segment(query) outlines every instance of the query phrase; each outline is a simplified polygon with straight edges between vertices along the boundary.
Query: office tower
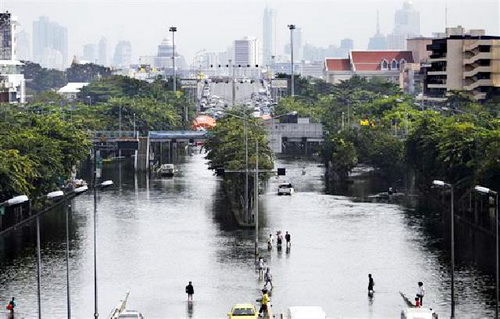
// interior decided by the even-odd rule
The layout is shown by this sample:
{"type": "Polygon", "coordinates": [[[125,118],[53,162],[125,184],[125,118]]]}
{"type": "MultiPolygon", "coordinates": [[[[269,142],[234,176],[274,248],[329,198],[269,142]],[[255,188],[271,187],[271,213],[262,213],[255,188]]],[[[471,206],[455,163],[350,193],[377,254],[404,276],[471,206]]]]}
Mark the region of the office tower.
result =
{"type": "Polygon", "coordinates": [[[83,48],[83,60],[87,61],[91,63],[96,63],[96,53],[95,55],[96,50],[96,46],[93,44],[85,44],[83,48]]]}
{"type": "Polygon", "coordinates": [[[102,37],[99,42],[98,47],[98,60],[100,65],[106,66],[107,64],[107,39],[104,37],[102,37]]]}
{"type": "Polygon", "coordinates": [[[16,51],[14,40],[14,29],[13,31],[14,26],[11,20],[11,15],[10,12],[0,13],[0,60],[15,60],[15,49],[16,51]]]}
{"type": "Polygon", "coordinates": [[[33,60],[38,63],[42,64],[44,67],[61,69],[65,69],[68,65],[68,38],[67,29],[54,22],[50,22],[49,18],[45,17],[40,17],[38,21],[33,22],[33,60]]]}
{"type": "MultiPolygon", "coordinates": [[[[172,69],[173,65],[172,60],[173,50],[174,50],[172,42],[169,38],[165,37],[162,41],[158,46],[158,49],[157,54],[154,60],[154,64],[156,68],[165,69],[172,69]]],[[[169,73],[173,74],[173,72],[169,73]]]]}
{"type": "Polygon", "coordinates": [[[119,41],[116,46],[114,54],[113,63],[114,66],[127,68],[130,66],[131,62],[131,55],[132,49],[131,45],[129,41],[119,41]]]}
{"type": "Polygon", "coordinates": [[[251,37],[246,37],[241,40],[234,40],[234,64],[239,66],[240,65],[245,67],[250,66],[255,67],[256,65],[260,65],[260,48],[258,39],[251,37]]]}
{"type": "Polygon", "coordinates": [[[420,16],[419,12],[414,9],[412,4],[410,0],[405,0],[404,4],[402,9],[396,11],[395,16],[395,25],[393,33],[407,36],[405,38],[411,37],[420,36],[420,16]]]}
{"type": "Polygon", "coordinates": [[[266,7],[264,11],[263,22],[263,42],[262,46],[263,52],[263,57],[262,61],[264,65],[270,65],[272,62],[272,56],[276,54],[275,49],[273,46],[274,42],[275,22],[276,13],[275,10],[266,7]]]}
{"type": "Polygon", "coordinates": [[[17,33],[17,59],[21,60],[22,61],[30,61],[32,60],[31,51],[31,41],[30,34],[24,30],[23,30],[17,33]]]}

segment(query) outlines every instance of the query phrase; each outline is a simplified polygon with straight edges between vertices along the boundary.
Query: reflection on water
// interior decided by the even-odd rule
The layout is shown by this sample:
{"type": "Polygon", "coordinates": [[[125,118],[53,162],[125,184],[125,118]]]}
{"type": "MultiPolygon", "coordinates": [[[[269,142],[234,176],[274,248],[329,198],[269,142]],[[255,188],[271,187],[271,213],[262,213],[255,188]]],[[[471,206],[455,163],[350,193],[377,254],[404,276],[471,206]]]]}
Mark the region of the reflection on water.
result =
{"type": "MultiPolygon", "coordinates": [[[[284,312],[288,306],[307,305],[321,306],[331,318],[398,318],[404,303],[398,291],[411,295],[415,293],[418,281],[424,281],[426,288],[426,304],[434,307],[442,318],[449,316],[449,256],[441,250],[450,242],[441,238],[448,236],[438,213],[406,208],[390,203],[370,203],[353,201],[344,195],[351,192],[360,198],[382,191],[387,185],[371,181],[356,182],[343,191],[325,194],[322,165],[306,161],[280,161],[276,167],[287,167],[287,175],[270,179],[266,192],[260,196],[260,251],[273,275],[272,305],[275,313],[284,312]],[[266,250],[266,238],[280,230],[292,234],[292,249],[266,250]],[[277,185],[285,180],[294,184],[297,192],[291,196],[277,196],[277,185]],[[376,284],[374,297],[366,299],[367,273],[372,273],[376,284]]],[[[219,190],[219,179],[207,170],[202,154],[178,159],[179,174],[169,179],[133,173],[129,163],[105,165],[103,179],[114,179],[116,187],[99,193],[97,224],[99,307],[101,317],[106,317],[126,291],[130,290],[129,307],[140,310],[147,318],[224,318],[234,303],[255,303],[264,283],[254,268],[254,229],[238,229],[227,212],[226,202],[219,190]],[[195,287],[194,303],[187,303],[184,288],[189,280],[195,287]]],[[[36,317],[36,259],[34,226],[30,226],[0,240],[0,304],[15,295],[21,315],[28,318],[36,317]]],[[[74,200],[71,218],[71,294],[74,318],[92,318],[94,309],[93,274],[93,194],[85,194],[74,200]]],[[[60,211],[52,211],[42,221],[42,306],[44,318],[66,318],[66,282],[64,216],[60,211]]],[[[485,318],[492,317],[494,281],[474,266],[478,254],[466,247],[473,239],[459,230],[458,250],[463,254],[457,259],[456,288],[458,298],[457,313],[462,318],[485,318]]]]}

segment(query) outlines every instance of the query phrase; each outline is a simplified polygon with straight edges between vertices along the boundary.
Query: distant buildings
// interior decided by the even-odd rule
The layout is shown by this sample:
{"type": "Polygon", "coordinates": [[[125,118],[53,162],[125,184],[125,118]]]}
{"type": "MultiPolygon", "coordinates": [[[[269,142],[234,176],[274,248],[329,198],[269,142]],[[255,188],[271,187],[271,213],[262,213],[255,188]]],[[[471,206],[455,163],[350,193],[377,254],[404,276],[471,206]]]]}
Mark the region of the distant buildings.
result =
{"type": "Polygon", "coordinates": [[[25,103],[25,81],[24,76],[21,72],[22,63],[18,61],[16,57],[17,43],[15,34],[19,25],[16,18],[12,17],[9,12],[2,12],[0,15],[0,102],[21,103],[25,103]]]}
{"type": "Polygon", "coordinates": [[[276,55],[275,49],[273,45],[275,36],[275,22],[276,14],[275,10],[266,7],[264,11],[263,22],[263,42],[262,46],[263,54],[262,61],[263,65],[269,65],[273,62],[271,57],[276,55]]]}
{"type": "Polygon", "coordinates": [[[17,58],[22,61],[30,61],[32,60],[31,47],[31,38],[29,33],[24,30],[23,30],[17,33],[17,58]]]}
{"type": "Polygon", "coordinates": [[[335,45],[331,45],[326,48],[317,47],[313,45],[306,43],[303,48],[303,60],[313,63],[315,62],[319,62],[323,63],[326,57],[344,57],[348,55],[350,50],[352,50],[354,46],[354,43],[352,39],[347,38],[341,40],[340,47],[335,45]]]}
{"type": "Polygon", "coordinates": [[[376,33],[369,41],[368,50],[402,50],[406,49],[406,40],[409,38],[420,36],[420,13],[414,9],[411,0],[405,0],[402,9],[397,10],[395,14],[395,22],[393,32],[387,35],[383,35],[380,31],[379,22],[379,17],[377,12],[377,29],[376,33]]]}
{"type": "Polygon", "coordinates": [[[132,47],[130,42],[128,41],[120,41],[116,44],[115,48],[113,60],[113,66],[121,68],[129,68],[132,62],[131,60],[132,56],[132,47]]]}
{"type": "Polygon", "coordinates": [[[106,66],[108,65],[107,56],[107,39],[104,37],[102,37],[99,42],[98,45],[98,61],[100,65],[106,66]]]}
{"type": "Polygon", "coordinates": [[[44,67],[64,70],[68,65],[68,36],[67,29],[54,22],[50,22],[48,17],[40,17],[38,21],[33,22],[33,61],[39,63],[44,67]]]}
{"type": "Polygon", "coordinates": [[[454,28],[447,28],[445,34],[439,34],[427,48],[430,52],[430,57],[427,62],[431,65],[426,69],[425,92],[425,99],[440,101],[445,100],[451,91],[467,91],[474,100],[484,100],[488,93],[495,91],[500,92],[500,36],[486,36],[484,30],[471,30],[467,32],[463,27],[459,26],[454,28]]]}
{"type": "Polygon", "coordinates": [[[94,44],[85,44],[83,48],[83,60],[90,63],[96,63],[96,45],[94,44]]]}

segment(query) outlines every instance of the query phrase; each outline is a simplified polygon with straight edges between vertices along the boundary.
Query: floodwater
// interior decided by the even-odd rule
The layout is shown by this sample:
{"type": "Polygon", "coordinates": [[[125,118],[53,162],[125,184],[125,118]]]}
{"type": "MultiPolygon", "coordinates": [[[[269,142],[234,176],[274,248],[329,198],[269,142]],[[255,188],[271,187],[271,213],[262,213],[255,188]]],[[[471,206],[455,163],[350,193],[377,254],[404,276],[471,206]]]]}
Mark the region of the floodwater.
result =
{"type": "MultiPolygon", "coordinates": [[[[441,318],[450,317],[450,276],[448,255],[440,250],[440,235],[429,233],[424,227],[427,218],[418,212],[390,203],[370,203],[355,201],[346,196],[325,194],[322,167],[316,163],[304,161],[280,161],[277,166],[287,168],[287,177],[271,178],[265,193],[260,196],[260,251],[273,275],[272,305],[275,314],[285,312],[288,306],[320,305],[330,318],[398,318],[405,305],[398,291],[414,297],[418,281],[423,281],[426,289],[424,305],[434,308],[441,318]],[[289,251],[268,251],[265,242],[270,233],[275,234],[278,230],[291,232],[292,246],[289,251]],[[286,179],[296,185],[296,193],[291,196],[276,196],[277,183],[286,179]],[[375,292],[373,299],[367,296],[368,272],[374,276],[375,292]]],[[[100,192],[98,197],[97,230],[98,309],[100,318],[107,318],[111,310],[129,290],[128,308],[140,310],[146,318],[225,318],[234,303],[255,303],[264,282],[259,279],[254,266],[254,230],[236,228],[224,211],[224,205],[218,189],[220,180],[207,170],[203,155],[197,154],[178,163],[179,174],[171,179],[136,175],[124,164],[108,164],[103,167],[103,179],[112,178],[117,186],[100,192]],[[195,289],[194,302],[188,305],[184,287],[192,280],[195,289]]],[[[32,225],[0,240],[0,305],[4,305],[14,295],[18,303],[19,318],[37,318],[36,256],[35,231],[32,225]]],[[[93,195],[89,193],[76,198],[72,204],[70,274],[72,318],[94,318],[93,210],[93,195]]],[[[66,318],[66,300],[65,223],[62,211],[53,211],[42,218],[42,318],[66,318]]],[[[456,270],[457,318],[491,318],[494,314],[494,279],[480,271],[470,262],[461,262],[456,270]]]]}

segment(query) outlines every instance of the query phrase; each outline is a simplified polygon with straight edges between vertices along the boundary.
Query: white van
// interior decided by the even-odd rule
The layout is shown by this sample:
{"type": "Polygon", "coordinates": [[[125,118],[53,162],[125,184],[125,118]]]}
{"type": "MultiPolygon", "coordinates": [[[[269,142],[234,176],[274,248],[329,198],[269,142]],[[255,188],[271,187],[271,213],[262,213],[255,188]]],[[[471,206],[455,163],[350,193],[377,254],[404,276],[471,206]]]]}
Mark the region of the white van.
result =
{"type": "Polygon", "coordinates": [[[292,319],[324,319],[326,318],[326,314],[321,307],[317,306],[292,306],[294,307],[289,307],[287,313],[287,317],[285,318],[292,319]]]}

